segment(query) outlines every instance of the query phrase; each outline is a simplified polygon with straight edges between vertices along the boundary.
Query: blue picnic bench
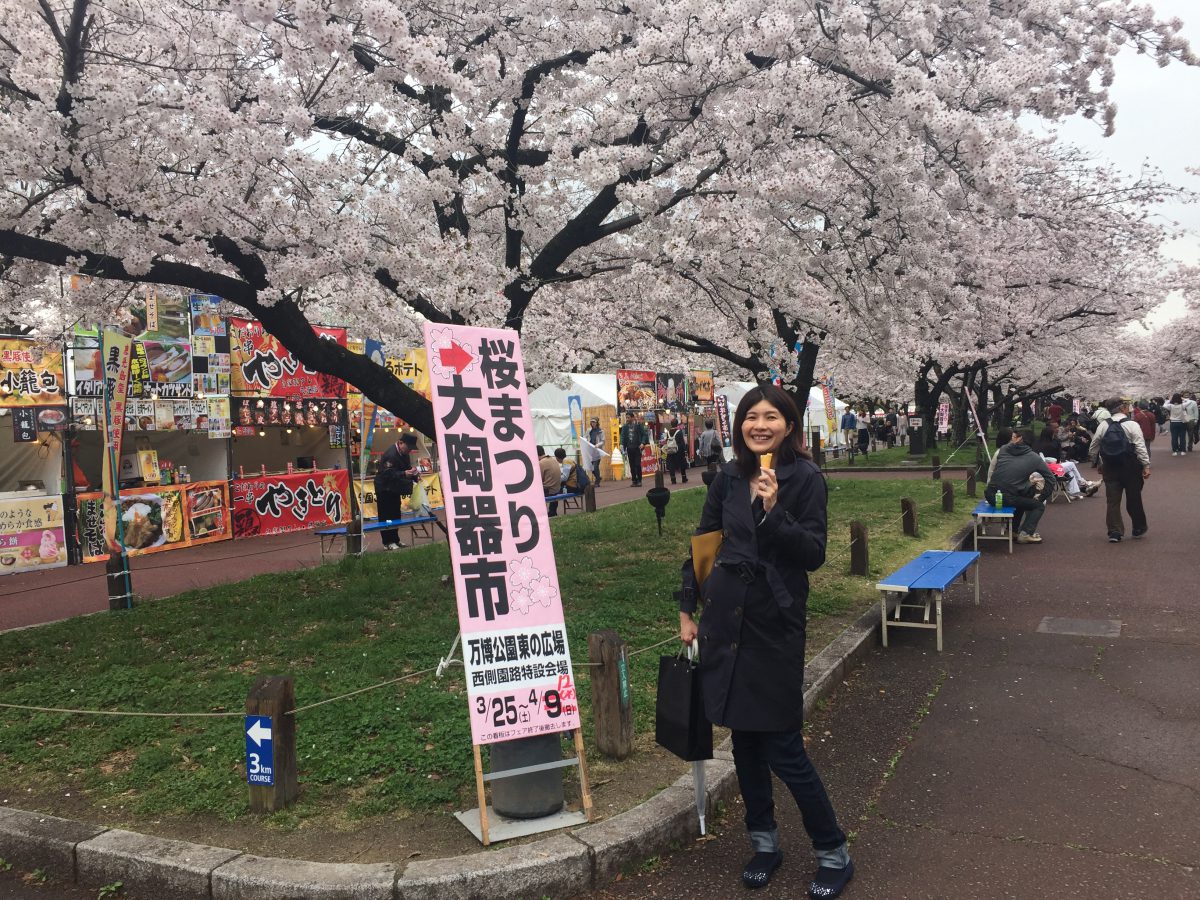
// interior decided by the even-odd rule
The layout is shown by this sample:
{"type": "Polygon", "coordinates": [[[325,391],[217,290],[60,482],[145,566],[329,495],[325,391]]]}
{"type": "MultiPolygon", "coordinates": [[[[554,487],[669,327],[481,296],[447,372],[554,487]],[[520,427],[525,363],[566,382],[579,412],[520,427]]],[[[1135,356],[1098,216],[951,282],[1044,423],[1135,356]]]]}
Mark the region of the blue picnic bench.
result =
{"type": "MultiPolygon", "coordinates": [[[[432,508],[424,507],[420,514],[402,517],[398,519],[381,521],[369,519],[363,521],[362,529],[363,535],[388,529],[406,527],[410,528],[410,539],[415,543],[419,537],[431,541],[434,537],[431,526],[438,521],[432,508]]],[[[338,539],[345,539],[348,534],[348,524],[315,531],[321,541],[322,557],[333,548],[338,539]]]]}
{"type": "Polygon", "coordinates": [[[548,495],[544,498],[548,504],[555,501],[561,501],[564,516],[570,509],[582,510],[582,499],[584,495],[582,493],[566,492],[562,492],[552,495],[548,495]]]}
{"type": "Polygon", "coordinates": [[[975,566],[975,604],[980,603],[978,562],[980,558],[979,551],[945,551],[931,550],[923,553],[915,559],[878,582],[877,587],[881,594],[882,644],[887,648],[889,621],[888,600],[895,594],[896,602],[892,627],[932,628],[936,630],[937,651],[941,652],[943,645],[942,614],[942,600],[949,586],[960,577],[965,579],[967,570],[975,566]],[[924,609],[924,616],[921,622],[900,620],[902,608],[924,609]],[[930,623],[931,605],[934,611],[934,622],[930,623]],[[923,602],[904,602],[913,597],[923,602]]]}
{"type": "Polygon", "coordinates": [[[1007,506],[998,508],[986,501],[981,501],[972,511],[974,538],[974,549],[978,550],[980,540],[1008,540],[1008,552],[1012,554],[1013,542],[1013,525],[1016,508],[1007,506]],[[999,534],[992,534],[991,527],[999,527],[999,534]]]}

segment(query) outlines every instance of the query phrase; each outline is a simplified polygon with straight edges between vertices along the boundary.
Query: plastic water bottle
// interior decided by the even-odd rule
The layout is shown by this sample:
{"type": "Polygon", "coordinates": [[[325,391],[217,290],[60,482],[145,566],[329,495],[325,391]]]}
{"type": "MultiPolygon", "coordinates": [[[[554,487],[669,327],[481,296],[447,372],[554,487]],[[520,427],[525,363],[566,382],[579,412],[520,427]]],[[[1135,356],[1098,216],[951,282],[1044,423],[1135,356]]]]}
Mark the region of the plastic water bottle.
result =
{"type": "Polygon", "coordinates": [[[994,508],[999,509],[1003,508],[1003,495],[1001,491],[997,490],[995,494],[994,501],[994,508]]]}

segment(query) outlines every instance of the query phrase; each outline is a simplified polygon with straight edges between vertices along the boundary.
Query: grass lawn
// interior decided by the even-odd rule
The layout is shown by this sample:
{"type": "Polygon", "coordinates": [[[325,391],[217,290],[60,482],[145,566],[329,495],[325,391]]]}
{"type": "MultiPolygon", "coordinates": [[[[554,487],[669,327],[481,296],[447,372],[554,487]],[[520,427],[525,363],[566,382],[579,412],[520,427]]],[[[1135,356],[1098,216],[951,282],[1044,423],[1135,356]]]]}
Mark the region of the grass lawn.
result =
{"type": "MultiPolygon", "coordinates": [[[[931,456],[937,454],[944,465],[971,465],[975,457],[974,445],[970,443],[960,448],[957,444],[950,441],[943,441],[935,448],[918,455],[911,455],[908,445],[881,449],[869,453],[865,459],[861,454],[855,453],[855,467],[902,467],[906,461],[910,464],[922,466],[932,465],[931,456]]],[[[830,455],[826,455],[826,469],[850,468],[847,454],[843,453],[836,460],[830,455]]]]}
{"type": "MultiPolygon", "coordinates": [[[[458,631],[445,543],[393,554],[375,554],[307,570],[275,574],[108,613],[0,635],[0,701],[51,707],[136,711],[241,712],[249,685],[260,674],[293,674],[300,706],[435,666],[458,631]]],[[[14,806],[68,793],[111,821],[138,824],[159,815],[190,814],[231,821],[248,815],[241,718],[123,718],[0,710],[0,795],[14,806]]],[[[273,819],[285,828],[304,819],[351,819],[473,806],[474,782],[461,666],[439,681],[429,674],[298,714],[301,801],[273,819]]],[[[635,650],[673,635],[678,619],[670,598],[703,498],[703,488],[673,494],[661,539],[648,505],[633,502],[591,514],[558,518],[553,525],[563,597],[590,748],[590,700],[586,675],[586,634],[600,628],[615,628],[635,650]]],[[[926,547],[938,547],[965,522],[967,513],[941,514],[938,482],[838,481],[830,485],[830,564],[813,576],[809,656],[819,651],[828,635],[877,600],[872,579],[847,576],[849,521],[861,518],[870,529],[873,576],[892,570],[926,547]],[[921,539],[904,538],[899,527],[899,497],[911,496],[921,505],[921,539]]],[[[652,733],[658,649],[632,657],[630,680],[638,733],[652,733]]]]}

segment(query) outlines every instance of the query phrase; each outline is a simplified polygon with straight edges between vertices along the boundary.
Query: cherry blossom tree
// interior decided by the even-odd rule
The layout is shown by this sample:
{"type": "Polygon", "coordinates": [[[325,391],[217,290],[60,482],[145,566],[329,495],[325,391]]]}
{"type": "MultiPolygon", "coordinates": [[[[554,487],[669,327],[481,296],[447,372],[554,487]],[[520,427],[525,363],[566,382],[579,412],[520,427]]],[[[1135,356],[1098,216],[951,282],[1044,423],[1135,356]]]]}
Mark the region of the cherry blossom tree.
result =
{"type": "MultiPolygon", "coordinates": [[[[170,284],[220,295],[259,318],[304,364],[347,380],[427,433],[434,427],[428,405],[368,359],[315,338],[309,321],[331,317],[390,339],[411,340],[421,319],[523,327],[527,321],[555,322],[599,292],[583,285],[641,284],[687,252],[702,262],[704,282],[737,284],[744,274],[735,245],[713,227],[712,209],[734,202],[736,233],[781,230],[821,252],[790,285],[812,301],[799,316],[765,298],[744,343],[759,363],[763,347],[785,368],[798,336],[820,335],[824,312],[890,295],[907,307],[914,298],[886,281],[898,270],[915,277],[920,259],[890,269],[871,250],[875,230],[903,232],[912,248],[967,194],[1001,207],[1008,203],[1015,116],[1031,112],[1050,119],[1080,111],[1110,125],[1114,114],[1107,93],[1115,52],[1130,45],[1166,61],[1192,59],[1174,23],[1160,23],[1131,0],[934,0],[919,5],[901,0],[742,0],[716,5],[695,0],[631,0],[620,4],[416,3],[387,0],[170,0],[148,5],[126,0],[4,0],[0,28],[0,252],[6,315],[21,309],[49,266],[113,282],[170,284]],[[838,254],[859,257],[837,279],[872,284],[852,291],[831,277],[838,254]]],[[[100,280],[72,302],[97,312],[113,296],[100,280]]],[[[589,343],[606,348],[621,339],[611,316],[589,343]]]]}

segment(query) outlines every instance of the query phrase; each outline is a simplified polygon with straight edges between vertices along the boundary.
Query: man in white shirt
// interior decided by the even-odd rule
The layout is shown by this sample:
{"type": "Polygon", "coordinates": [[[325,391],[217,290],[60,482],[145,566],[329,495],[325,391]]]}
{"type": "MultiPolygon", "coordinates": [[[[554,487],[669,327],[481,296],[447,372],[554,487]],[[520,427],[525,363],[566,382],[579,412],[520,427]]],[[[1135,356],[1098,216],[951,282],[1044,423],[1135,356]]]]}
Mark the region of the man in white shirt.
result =
{"type": "Polygon", "coordinates": [[[1141,538],[1148,529],[1141,493],[1144,482],[1150,475],[1150,460],[1140,425],[1129,417],[1130,406],[1127,401],[1112,398],[1104,404],[1111,413],[1111,417],[1100,422],[1088,452],[1093,461],[1100,460],[1100,470],[1105,484],[1107,505],[1106,520],[1109,543],[1119,543],[1124,538],[1124,524],[1121,511],[1121,499],[1124,494],[1132,526],[1132,538],[1141,538]],[[1125,435],[1125,440],[1104,440],[1109,428],[1122,428],[1125,435]]]}
{"type": "Polygon", "coordinates": [[[1198,412],[1198,405],[1193,392],[1189,392],[1184,399],[1183,403],[1185,418],[1188,427],[1187,434],[1187,448],[1190,453],[1195,444],[1200,438],[1200,434],[1197,434],[1200,416],[1198,412]]]}

